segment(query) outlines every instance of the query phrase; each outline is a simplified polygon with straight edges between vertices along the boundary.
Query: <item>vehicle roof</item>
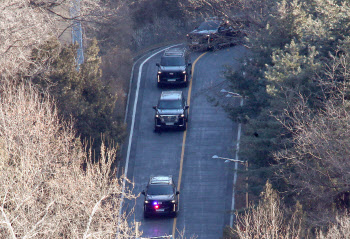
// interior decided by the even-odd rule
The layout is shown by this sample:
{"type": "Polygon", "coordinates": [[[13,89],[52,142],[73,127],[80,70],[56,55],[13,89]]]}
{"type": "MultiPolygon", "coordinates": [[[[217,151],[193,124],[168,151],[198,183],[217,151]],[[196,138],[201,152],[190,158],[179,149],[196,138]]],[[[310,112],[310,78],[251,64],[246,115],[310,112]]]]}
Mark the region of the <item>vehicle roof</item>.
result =
{"type": "Polygon", "coordinates": [[[185,54],[185,49],[183,48],[171,48],[165,51],[163,56],[171,57],[172,56],[177,57],[186,55],[185,54]]]}
{"type": "Polygon", "coordinates": [[[151,176],[150,179],[149,183],[154,185],[155,184],[172,184],[172,176],[170,175],[166,176],[161,175],[157,176],[151,176]]]}
{"type": "Polygon", "coordinates": [[[208,17],[203,20],[207,21],[219,21],[220,20],[219,17],[215,16],[211,17],[208,17]]]}
{"type": "Polygon", "coordinates": [[[162,100],[180,100],[182,97],[182,91],[162,91],[160,98],[162,100]]]}
{"type": "Polygon", "coordinates": [[[215,24],[219,25],[224,21],[216,20],[206,20],[201,23],[202,24],[215,24]]]}

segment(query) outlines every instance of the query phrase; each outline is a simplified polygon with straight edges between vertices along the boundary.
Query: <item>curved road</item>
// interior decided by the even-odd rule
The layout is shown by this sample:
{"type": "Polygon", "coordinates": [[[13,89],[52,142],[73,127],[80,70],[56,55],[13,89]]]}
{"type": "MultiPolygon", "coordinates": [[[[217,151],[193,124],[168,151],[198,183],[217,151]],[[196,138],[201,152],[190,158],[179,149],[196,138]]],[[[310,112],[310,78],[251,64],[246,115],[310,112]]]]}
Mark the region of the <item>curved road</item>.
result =
{"type": "MultiPolygon", "coordinates": [[[[123,156],[128,158],[127,165],[122,166],[127,169],[127,177],[135,182],[134,194],[139,194],[146,186],[150,175],[172,175],[180,190],[180,210],[176,219],[168,217],[143,218],[143,194],[135,202],[126,202],[125,207],[135,207],[133,219],[141,223],[140,229],[143,233],[142,237],[154,237],[174,234],[177,239],[179,232],[184,233],[184,237],[189,238],[196,236],[201,239],[210,239],[221,238],[224,227],[230,223],[234,164],[225,164],[223,160],[216,160],[211,157],[216,154],[222,157],[233,158],[238,125],[232,122],[222,108],[216,102],[216,98],[226,96],[220,92],[227,82],[221,75],[225,65],[237,67],[240,59],[247,51],[242,45],[214,52],[198,53],[192,53],[192,81],[189,87],[176,89],[181,89],[190,101],[188,129],[185,133],[181,131],[166,131],[159,134],[154,132],[154,112],[152,108],[157,102],[162,90],[169,89],[159,89],[156,84],[157,64],[163,51],[157,54],[145,56],[135,65],[134,74],[132,81],[129,107],[127,121],[129,126],[130,148],[124,144],[123,156]],[[139,88],[137,84],[138,76],[140,79],[139,88]]],[[[240,98],[232,98],[230,103],[239,105],[240,98]]]]}

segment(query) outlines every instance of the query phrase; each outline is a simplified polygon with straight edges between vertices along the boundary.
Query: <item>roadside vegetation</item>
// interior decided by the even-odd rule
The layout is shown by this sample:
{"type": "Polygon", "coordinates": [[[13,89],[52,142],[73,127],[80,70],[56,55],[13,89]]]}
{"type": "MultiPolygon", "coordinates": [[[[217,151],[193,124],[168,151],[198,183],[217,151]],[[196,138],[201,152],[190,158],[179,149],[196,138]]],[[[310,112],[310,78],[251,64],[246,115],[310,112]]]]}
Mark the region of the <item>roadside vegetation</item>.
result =
{"type": "MultiPolygon", "coordinates": [[[[127,215],[123,214],[118,221],[122,190],[121,180],[115,177],[115,171],[111,166],[116,158],[117,148],[107,148],[102,143],[99,163],[93,163],[91,150],[87,150],[76,136],[73,124],[69,121],[62,121],[52,99],[49,95],[39,91],[32,83],[16,83],[3,81],[1,85],[0,112],[0,174],[1,182],[0,198],[0,238],[115,238],[116,230],[120,230],[120,238],[129,238],[134,234],[134,223],[130,223],[127,215]]],[[[132,200],[136,197],[127,189],[124,193],[124,197],[132,200]]]]}
{"type": "MultiPolygon", "coordinates": [[[[350,2],[346,0],[275,0],[271,1],[233,0],[164,1],[158,0],[130,1],[125,0],[105,1],[82,0],[80,19],[84,30],[85,62],[78,67],[75,60],[77,46],[62,43],[58,39],[71,22],[69,13],[70,1],[49,1],[3,0],[0,9],[0,78],[1,82],[0,129],[0,176],[3,182],[0,189],[0,236],[8,238],[61,238],[113,238],[117,229],[126,237],[135,236],[134,224],[124,214],[118,224],[118,210],[109,210],[120,206],[121,188],[120,179],[115,178],[115,161],[118,157],[120,145],[125,137],[124,113],[133,57],[150,46],[185,39],[185,35],[201,19],[208,16],[243,17],[250,22],[246,29],[246,45],[252,52],[242,63],[242,68],[237,71],[228,69],[225,73],[234,91],[244,98],[244,107],[231,109],[231,118],[244,124],[240,154],[241,160],[249,160],[249,194],[251,207],[237,213],[237,227],[228,229],[225,238],[349,238],[350,177],[349,148],[350,117],[349,112],[350,2]]],[[[130,199],[136,198],[127,191],[124,196],[130,199]]]]}
{"type": "Polygon", "coordinates": [[[232,91],[239,93],[244,99],[244,106],[231,109],[232,120],[243,123],[244,133],[241,140],[240,159],[249,161],[249,193],[252,199],[261,199],[256,201],[251,201],[251,207],[237,215],[237,225],[226,238],[348,238],[350,197],[349,190],[349,139],[349,48],[350,1],[316,0],[278,1],[246,1],[225,1],[227,6],[220,6],[214,1],[197,1],[198,7],[210,7],[225,13],[232,7],[239,5],[251,19],[251,24],[247,28],[246,46],[251,50],[251,54],[242,63],[242,67],[239,71],[227,70],[226,77],[231,83],[232,91]]]}
{"type": "Polygon", "coordinates": [[[141,233],[136,232],[134,220],[127,214],[118,215],[122,197],[132,201],[138,196],[131,194],[133,184],[128,181],[124,192],[122,184],[123,177],[116,179],[117,161],[120,157],[119,147],[126,135],[124,120],[126,102],[133,59],[139,52],[150,46],[181,39],[187,30],[182,11],[178,6],[178,1],[126,1],[122,0],[108,1],[84,0],[80,1],[80,14],[76,16],[82,23],[84,38],[84,63],[78,66],[76,62],[77,45],[72,45],[69,36],[73,18],[70,14],[72,5],[70,0],[51,1],[3,0],[0,9],[0,78],[1,94],[0,119],[0,172],[2,183],[0,190],[0,238],[114,238],[119,231],[119,238],[134,238],[141,233]]]}

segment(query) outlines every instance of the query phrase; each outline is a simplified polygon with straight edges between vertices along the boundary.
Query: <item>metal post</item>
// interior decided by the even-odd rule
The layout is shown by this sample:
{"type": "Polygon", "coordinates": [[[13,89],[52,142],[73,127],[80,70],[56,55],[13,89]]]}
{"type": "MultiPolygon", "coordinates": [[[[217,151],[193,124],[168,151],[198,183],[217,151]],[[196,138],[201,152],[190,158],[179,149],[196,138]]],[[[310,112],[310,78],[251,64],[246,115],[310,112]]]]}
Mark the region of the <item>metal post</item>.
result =
{"type": "Polygon", "coordinates": [[[70,9],[70,14],[72,19],[72,42],[73,44],[77,43],[79,47],[77,50],[77,60],[76,58],[77,66],[77,70],[79,70],[79,67],[84,61],[83,43],[82,28],[80,18],[80,13],[81,15],[80,8],[80,0],[72,0],[71,3],[72,5],[70,9]]]}
{"type": "Polygon", "coordinates": [[[249,206],[249,202],[248,187],[248,178],[249,180],[248,175],[248,161],[247,159],[245,165],[246,171],[246,175],[247,173],[246,178],[246,208],[250,207],[249,206]]]}

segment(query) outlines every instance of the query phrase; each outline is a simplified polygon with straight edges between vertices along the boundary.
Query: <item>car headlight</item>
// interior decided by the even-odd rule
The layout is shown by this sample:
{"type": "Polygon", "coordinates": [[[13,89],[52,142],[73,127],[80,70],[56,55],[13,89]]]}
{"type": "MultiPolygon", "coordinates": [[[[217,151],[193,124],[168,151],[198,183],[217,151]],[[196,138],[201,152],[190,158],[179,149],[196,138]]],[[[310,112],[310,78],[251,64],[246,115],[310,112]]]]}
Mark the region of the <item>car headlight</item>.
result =
{"type": "Polygon", "coordinates": [[[186,74],[186,71],[181,72],[184,74],[186,74]]]}
{"type": "Polygon", "coordinates": [[[182,114],[181,113],[180,117],[184,117],[186,115],[182,114]]]}
{"type": "Polygon", "coordinates": [[[155,117],[158,118],[161,116],[157,114],[156,113],[155,117]]]}
{"type": "Polygon", "coordinates": [[[158,71],[158,74],[162,74],[162,72],[160,71],[158,71]]]}
{"type": "Polygon", "coordinates": [[[205,36],[208,38],[211,36],[209,34],[205,36]]]}
{"type": "Polygon", "coordinates": [[[147,204],[150,202],[147,200],[145,200],[144,203],[147,204]]]}
{"type": "Polygon", "coordinates": [[[176,203],[176,200],[172,200],[171,203],[176,203]]]}

